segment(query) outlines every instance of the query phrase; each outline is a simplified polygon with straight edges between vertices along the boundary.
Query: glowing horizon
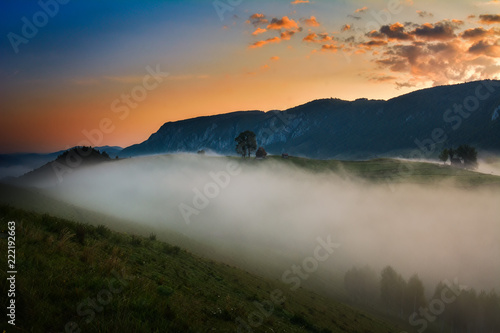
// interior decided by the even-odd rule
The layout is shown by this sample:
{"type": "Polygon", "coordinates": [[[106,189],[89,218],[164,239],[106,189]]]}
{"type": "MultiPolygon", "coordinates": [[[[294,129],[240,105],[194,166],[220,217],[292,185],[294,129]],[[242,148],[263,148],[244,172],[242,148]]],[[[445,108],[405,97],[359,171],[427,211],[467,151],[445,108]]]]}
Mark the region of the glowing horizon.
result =
{"type": "Polygon", "coordinates": [[[402,0],[376,1],[233,1],[231,6],[225,1],[212,2],[176,1],[153,2],[109,1],[103,4],[47,0],[39,3],[3,4],[2,19],[3,42],[0,46],[3,57],[0,72],[3,84],[1,91],[0,153],[25,152],[52,152],[76,145],[86,139],[83,132],[99,129],[103,119],[107,129],[99,145],[126,146],[144,141],[166,122],[244,110],[282,110],[322,98],[358,99],[388,99],[427,87],[483,79],[498,79],[500,71],[499,16],[500,1],[475,1],[443,2],[402,0]]]}

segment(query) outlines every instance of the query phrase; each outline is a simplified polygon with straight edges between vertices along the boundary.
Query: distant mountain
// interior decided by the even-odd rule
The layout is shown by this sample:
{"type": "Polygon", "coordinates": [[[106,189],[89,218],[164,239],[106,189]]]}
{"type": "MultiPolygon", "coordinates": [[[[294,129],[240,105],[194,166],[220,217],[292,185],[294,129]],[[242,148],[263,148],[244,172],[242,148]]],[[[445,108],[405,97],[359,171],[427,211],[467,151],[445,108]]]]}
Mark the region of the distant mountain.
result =
{"type": "Polygon", "coordinates": [[[408,157],[412,151],[423,151],[418,147],[424,146],[426,150],[431,144],[430,140],[439,141],[446,135],[446,140],[424,157],[438,156],[437,150],[466,143],[474,146],[481,150],[500,151],[500,119],[497,108],[500,104],[500,81],[485,80],[455,85],[434,87],[410,93],[387,101],[360,99],[351,102],[337,99],[316,100],[284,111],[243,111],[166,123],[145,141],[126,148],[119,153],[120,157],[177,152],[195,152],[201,149],[222,154],[235,154],[235,137],[244,130],[251,130],[257,134],[258,145],[263,146],[271,154],[287,153],[315,158],[364,159],[380,156],[395,156],[408,157]]]}
{"type": "MultiPolygon", "coordinates": [[[[60,154],[64,153],[65,150],[44,154],[28,153],[0,154],[0,179],[7,177],[17,177],[42,166],[47,163],[56,159],[60,154]]],[[[98,150],[106,153],[113,158],[124,148],[116,146],[103,146],[94,148],[98,150]]]]}
{"type": "Polygon", "coordinates": [[[20,177],[6,177],[1,181],[5,183],[24,186],[46,187],[54,186],[61,182],[65,176],[80,168],[100,163],[112,161],[111,157],[104,150],[102,151],[89,147],[75,147],[61,153],[53,160],[36,169],[29,172],[20,177]]]}

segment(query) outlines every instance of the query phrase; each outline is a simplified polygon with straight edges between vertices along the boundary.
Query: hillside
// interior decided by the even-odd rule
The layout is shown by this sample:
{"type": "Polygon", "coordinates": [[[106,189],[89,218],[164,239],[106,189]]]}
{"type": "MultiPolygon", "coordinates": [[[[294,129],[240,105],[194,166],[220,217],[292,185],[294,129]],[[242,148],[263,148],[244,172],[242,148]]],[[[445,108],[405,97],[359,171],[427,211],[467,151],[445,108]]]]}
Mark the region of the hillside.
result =
{"type": "MultiPolygon", "coordinates": [[[[17,249],[16,253],[17,263],[16,297],[17,311],[16,326],[19,330],[34,332],[60,332],[66,328],[97,332],[205,332],[209,331],[230,332],[238,331],[273,332],[399,332],[404,328],[306,290],[291,291],[289,286],[277,281],[266,280],[227,265],[200,258],[174,246],[158,241],[154,235],[147,238],[113,232],[102,225],[96,227],[49,216],[32,213],[2,205],[0,211],[2,232],[6,230],[7,221],[16,221],[17,249]],[[252,313],[256,313],[256,321],[252,321],[252,313]],[[259,315],[259,309],[266,315],[259,315]]],[[[6,295],[8,287],[5,272],[1,271],[1,293],[6,295]]],[[[5,247],[7,243],[0,241],[1,246],[5,247]]]]}
{"type": "Polygon", "coordinates": [[[265,147],[268,152],[275,154],[287,153],[314,158],[366,159],[384,156],[407,157],[415,151],[427,158],[436,157],[443,146],[449,147],[467,143],[481,150],[500,151],[500,119],[495,112],[500,102],[500,81],[478,81],[463,84],[437,87],[421,90],[386,101],[361,99],[352,102],[335,99],[316,100],[287,110],[266,112],[256,111],[238,112],[165,123],[161,128],[144,142],[125,148],[119,156],[133,156],[151,154],[181,152],[195,152],[200,149],[226,154],[234,154],[234,138],[245,129],[256,132],[258,145],[265,147]],[[442,141],[430,152],[426,151],[429,146],[429,140],[442,141]],[[432,134],[435,129],[442,129],[443,135],[432,134]],[[481,97],[487,93],[487,98],[481,97]]]}
{"type": "Polygon", "coordinates": [[[81,168],[112,161],[109,155],[105,151],[101,151],[95,148],[89,147],[75,147],[61,153],[53,160],[17,178],[12,177],[4,179],[3,182],[26,186],[37,186],[41,187],[54,186],[60,183],[70,174],[81,168]]]}
{"type": "MultiPolygon", "coordinates": [[[[24,153],[0,154],[0,179],[7,177],[18,177],[42,166],[54,160],[67,150],[62,150],[60,151],[45,154],[41,153],[24,153]]],[[[123,149],[117,146],[101,146],[99,147],[93,147],[101,152],[106,152],[111,158],[115,158],[118,153],[123,149]]]]}

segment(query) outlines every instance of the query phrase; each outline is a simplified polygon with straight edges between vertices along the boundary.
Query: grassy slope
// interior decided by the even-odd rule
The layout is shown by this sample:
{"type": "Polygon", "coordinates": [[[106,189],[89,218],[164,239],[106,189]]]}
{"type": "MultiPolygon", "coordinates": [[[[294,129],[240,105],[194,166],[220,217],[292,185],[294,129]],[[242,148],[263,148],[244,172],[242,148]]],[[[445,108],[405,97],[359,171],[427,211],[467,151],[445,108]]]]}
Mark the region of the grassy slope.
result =
{"type": "MultiPolygon", "coordinates": [[[[84,332],[233,332],[237,330],[236,318],[246,318],[257,309],[253,303],[270,300],[270,292],[277,289],[281,290],[287,299],[282,305],[275,305],[273,312],[254,332],[400,332],[401,328],[363,312],[302,289],[293,292],[281,282],[266,280],[229,266],[198,257],[178,248],[156,240],[114,232],[106,228],[80,224],[43,214],[32,213],[6,206],[0,206],[1,226],[4,231],[8,220],[15,220],[17,224],[17,321],[18,331],[49,332],[62,332],[67,322],[75,322],[84,332]],[[95,318],[87,311],[91,308],[85,300],[102,296],[102,310],[94,310],[95,318]],[[116,280],[114,272],[126,280],[126,286],[122,287],[116,280]],[[76,308],[81,304],[83,313],[79,315],[76,308]],[[109,292],[116,289],[123,289],[114,293],[109,292]],[[111,281],[113,288],[108,287],[111,281]]],[[[6,296],[7,290],[5,271],[0,272],[1,293],[6,296]]],[[[8,332],[17,331],[10,326],[8,332]]],[[[5,248],[5,243],[2,239],[0,245],[5,248]]]]}
{"type": "Polygon", "coordinates": [[[487,185],[500,186],[500,176],[490,175],[443,165],[421,162],[414,162],[384,158],[365,161],[316,160],[297,157],[292,157],[285,159],[273,155],[270,159],[277,162],[291,164],[300,168],[317,172],[333,172],[345,176],[351,176],[377,183],[394,183],[435,184],[436,181],[451,181],[457,186],[463,187],[483,185],[487,185]]]}

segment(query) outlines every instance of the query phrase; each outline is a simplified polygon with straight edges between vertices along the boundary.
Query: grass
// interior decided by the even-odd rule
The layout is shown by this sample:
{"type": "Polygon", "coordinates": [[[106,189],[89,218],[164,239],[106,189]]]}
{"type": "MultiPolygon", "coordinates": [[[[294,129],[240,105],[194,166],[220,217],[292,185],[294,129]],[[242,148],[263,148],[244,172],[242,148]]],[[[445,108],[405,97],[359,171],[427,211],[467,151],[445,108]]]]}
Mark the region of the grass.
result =
{"type": "MultiPolygon", "coordinates": [[[[351,307],[302,289],[293,292],[279,281],[266,280],[236,268],[196,256],[172,245],[145,237],[112,231],[100,224],[96,227],[2,205],[0,211],[2,231],[10,220],[16,221],[16,253],[17,275],[16,286],[17,328],[7,327],[9,332],[64,332],[66,325],[75,325],[84,332],[234,332],[238,329],[238,317],[248,322],[249,315],[257,311],[256,303],[269,304],[272,290],[281,290],[286,300],[281,304],[273,304],[273,308],[253,332],[400,332],[403,328],[351,307]]],[[[4,270],[0,275],[1,294],[6,295],[8,287],[4,270]]],[[[3,251],[7,244],[0,240],[3,251]]],[[[7,306],[3,297],[2,306],[7,306]]]]}
{"type": "Polygon", "coordinates": [[[267,159],[280,165],[291,165],[306,170],[318,173],[332,172],[345,178],[350,178],[352,177],[374,183],[380,183],[399,184],[403,183],[416,184],[436,184],[436,182],[444,182],[448,181],[459,187],[470,187],[487,185],[500,186],[500,176],[490,175],[444,165],[422,162],[417,162],[384,158],[375,159],[367,161],[318,160],[296,157],[289,157],[287,160],[277,156],[272,156],[267,159]]]}

